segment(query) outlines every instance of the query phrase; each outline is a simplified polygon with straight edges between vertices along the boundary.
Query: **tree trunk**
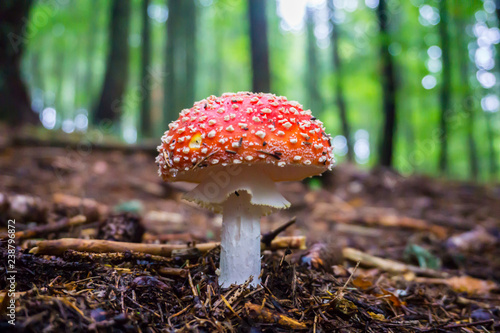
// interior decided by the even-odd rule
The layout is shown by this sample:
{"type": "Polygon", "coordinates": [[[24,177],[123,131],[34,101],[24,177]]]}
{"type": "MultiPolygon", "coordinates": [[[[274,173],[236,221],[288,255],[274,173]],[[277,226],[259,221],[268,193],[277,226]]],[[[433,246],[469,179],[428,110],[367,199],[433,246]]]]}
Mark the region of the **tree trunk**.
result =
{"type": "Polygon", "coordinates": [[[184,13],[182,17],[184,22],[185,39],[184,37],[186,56],[185,62],[186,90],[186,95],[184,103],[189,103],[186,105],[181,106],[186,108],[195,102],[195,86],[196,64],[196,6],[194,0],[183,0],[184,8],[184,13]]]}
{"type": "Polygon", "coordinates": [[[440,126],[441,148],[439,158],[439,169],[441,173],[446,174],[448,171],[448,120],[447,118],[450,112],[450,102],[451,80],[451,71],[449,49],[448,14],[446,3],[446,1],[440,1],[440,11],[441,19],[439,25],[439,31],[441,43],[442,57],[442,85],[440,95],[440,106],[441,110],[440,119],[440,126]]]}
{"type": "Polygon", "coordinates": [[[152,136],[151,106],[151,89],[148,71],[151,61],[151,27],[148,12],[148,8],[151,0],[143,0],[142,3],[141,13],[142,21],[142,31],[141,60],[141,84],[143,88],[143,94],[141,102],[140,123],[139,130],[140,128],[140,136],[143,138],[152,136]]]}
{"type": "MultiPolygon", "coordinates": [[[[90,110],[92,107],[92,103],[94,103],[95,90],[94,85],[94,57],[96,46],[97,33],[96,29],[97,21],[97,15],[92,15],[89,23],[88,28],[86,39],[87,43],[86,52],[86,70],[84,78],[84,90],[86,93],[86,102],[90,110]]],[[[91,0],[91,8],[98,8],[98,0],[91,0]]]]}
{"type": "Polygon", "coordinates": [[[314,12],[312,8],[308,6],[306,10],[307,40],[306,61],[307,59],[307,70],[305,80],[307,85],[306,89],[308,93],[307,100],[307,108],[310,108],[315,114],[321,114],[323,110],[323,104],[321,95],[319,89],[319,70],[316,41],[316,38],[314,34],[314,12]]]}
{"type": "Polygon", "coordinates": [[[266,5],[266,0],[248,0],[248,7],[250,27],[251,53],[252,63],[252,88],[254,92],[270,92],[270,81],[269,58],[267,30],[266,5]]]}
{"type": "Polygon", "coordinates": [[[377,16],[379,21],[379,25],[381,37],[380,55],[381,67],[382,92],[383,104],[384,122],[381,145],[380,146],[380,165],[387,167],[392,167],[393,163],[393,156],[396,126],[396,84],[395,80],[394,67],[391,56],[389,52],[390,39],[388,29],[388,11],[386,5],[386,0],[381,0],[377,9],[377,16]]]}
{"type": "MultiPolygon", "coordinates": [[[[458,45],[459,49],[457,53],[457,59],[459,63],[460,70],[461,84],[460,95],[464,113],[467,117],[466,128],[467,133],[466,144],[468,148],[469,160],[469,167],[470,177],[477,181],[479,171],[477,151],[474,135],[475,115],[472,102],[473,98],[469,84],[469,72],[468,49],[467,33],[466,32],[464,20],[466,16],[461,7],[461,12],[456,19],[456,26],[458,41],[458,45]]],[[[445,58],[443,56],[443,64],[445,58]]]]}
{"type": "Polygon", "coordinates": [[[94,117],[94,123],[98,124],[103,121],[110,121],[114,122],[118,120],[122,112],[124,94],[126,89],[128,78],[129,52],[128,39],[129,33],[131,6],[130,0],[113,0],[111,6],[110,34],[109,39],[110,49],[108,57],[104,82],[100,99],[94,117]]]}
{"type": "Polygon", "coordinates": [[[487,130],[488,141],[489,159],[489,168],[491,179],[496,179],[498,170],[498,156],[495,147],[495,138],[494,123],[496,114],[493,114],[489,112],[486,112],[487,130]]]}
{"type": "Polygon", "coordinates": [[[342,65],[339,53],[339,31],[340,27],[334,22],[334,13],[335,9],[332,1],[328,1],[328,5],[330,10],[331,23],[333,28],[331,35],[332,51],[335,80],[335,88],[336,102],[339,113],[342,126],[342,131],[347,141],[347,157],[348,161],[353,161],[353,153],[351,137],[351,131],[348,119],[343,89],[343,78],[342,65]]]}
{"type": "Polygon", "coordinates": [[[182,3],[178,0],[169,0],[168,4],[169,16],[167,22],[167,32],[166,55],[166,65],[165,70],[167,75],[164,84],[164,100],[163,104],[164,118],[165,125],[175,120],[179,111],[177,103],[178,98],[177,91],[182,82],[176,81],[176,54],[180,52],[178,45],[179,34],[181,34],[181,22],[180,22],[182,13],[181,8],[182,3]]]}
{"type": "Polygon", "coordinates": [[[27,19],[33,0],[2,0],[0,3],[0,99],[0,119],[14,125],[21,125],[29,122],[34,123],[37,119],[36,115],[31,109],[31,102],[25,85],[21,78],[21,63],[23,52],[27,41],[26,30],[27,19]]]}

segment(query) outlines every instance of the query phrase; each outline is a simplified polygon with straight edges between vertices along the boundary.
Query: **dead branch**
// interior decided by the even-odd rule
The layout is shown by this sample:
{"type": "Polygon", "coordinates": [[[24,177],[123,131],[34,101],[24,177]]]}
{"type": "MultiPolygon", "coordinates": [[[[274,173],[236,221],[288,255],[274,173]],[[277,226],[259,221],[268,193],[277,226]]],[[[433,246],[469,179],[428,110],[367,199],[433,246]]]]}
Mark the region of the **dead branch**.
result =
{"type": "Polygon", "coordinates": [[[361,265],[365,266],[374,267],[381,269],[381,270],[399,274],[409,272],[416,274],[434,277],[444,278],[449,277],[449,274],[445,272],[442,272],[430,269],[424,269],[416,266],[404,264],[404,263],[388,259],[386,259],[374,256],[353,248],[344,248],[342,251],[344,258],[355,262],[359,261],[361,265]]]}
{"type": "MultiPolygon", "coordinates": [[[[150,244],[136,243],[120,242],[101,240],[88,240],[82,239],[62,238],[64,239],[42,241],[38,242],[36,246],[29,252],[34,254],[55,255],[62,255],[65,251],[70,250],[85,252],[99,253],[122,252],[130,251],[167,257],[171,255],[174,250],[182,250],[191,248],[199,250],[203,254],[221,245],[219,242],[214,242],[198,244],[191,246],[176,244],[150,244]]],[[[288,248],[293,249],[305,249],[305,236],[297,236],[295,237],[278,237],[272,242],[270,247],[268,248],[261,244],[263,249],[275,250],[288,248]]]]}
{"type": "MultiPolygon", "coordinates": [[[[19,231],[15,233],[15,239],[19,240],[24,239],[35,238],[52,233],[64,231],[78,226],[83,225],[89,222],[85,216],[81,215],[78,215],[71,218],[62,220],[62,221],[56,223],[38,226],[29,230],[19,231]]],[[[2,233],[0,238],[4,238],[8,237],[7,233],[2,233]]]]}
{"type": "Polygon", "coordinates": [[[261,238],[261,242],[263,243],[268,247],[269,247],[271,243],[278,235],[296,222],[296,217],[293,217],[290,221],[272,231],[262,235],[261,238]]]}
{"type": "Polygon", "coordinates": [[[86,216],[89,221],[93,222],[101,219],[108,214],[109,210],[107,206],[100,203],[92,199],[88,198],[83,198],[75,196],[65,194],[61,193],[55,193],[53,196],[54,208],[56,212],[61,213],[68,216],[79,214],[86,216]]]}
{"type": "Polygon", "coordinates": [[[89,262],[102,261],[115,263],[119,262],[139,260],[148,261],[155,261],[159,263],[170,263],[172,259],[162,256],[158,256],[149,254],[130,251],[122,252],[98,253],[93,253],[76,251],[72,250],[68,250],[63,253],[63,258],[69,261],[91,261],[89,262]]]}

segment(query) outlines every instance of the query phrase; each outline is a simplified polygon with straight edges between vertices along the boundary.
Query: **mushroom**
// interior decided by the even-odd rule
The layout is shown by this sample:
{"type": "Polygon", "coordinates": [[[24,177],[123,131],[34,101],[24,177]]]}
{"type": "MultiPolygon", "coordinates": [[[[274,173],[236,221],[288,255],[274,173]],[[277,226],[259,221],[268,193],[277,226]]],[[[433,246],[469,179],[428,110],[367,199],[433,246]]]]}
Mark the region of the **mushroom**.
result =
{"type": "Polygon", "coordinates": [[[272,94],[241,92],[237,93],[225,93],[221,97],[211,96],[194,104],[193,108],[182,110],[179,119],[171,123],[161,140],[156,161],[159,166],[159,175],[166,181],[185,181],[199,184],[184,197],[223,215],[219,283],[222,287],[228,287],[232,284],[243,284],[252,276],[252,286],[258,285],[261,268],[260,243],[260,218],[278,209],[288,208],[290,204],[277,190],[275,182],[301,180],[332,168],[334,162],[330,138],[321,122],[299,104],[282,96],[278,97],[272,94]]]}

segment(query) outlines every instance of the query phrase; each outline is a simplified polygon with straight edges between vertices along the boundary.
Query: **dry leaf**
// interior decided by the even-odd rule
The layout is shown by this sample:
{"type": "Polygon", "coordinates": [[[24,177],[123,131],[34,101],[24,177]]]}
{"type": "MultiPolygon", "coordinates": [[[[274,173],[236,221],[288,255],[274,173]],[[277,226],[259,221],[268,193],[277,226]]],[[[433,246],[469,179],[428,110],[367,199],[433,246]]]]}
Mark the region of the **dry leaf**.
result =
{"type": "Polygon", "coordinates": [[[458,292],[466,292],[470,294],[487,294],[492,290],[498,288],[498,285],[492,281],[486,280],[482,280],[468,276],[463,276],[459,277],[452,277],[445,280],[448,285],[454,290],[458,292]]]}

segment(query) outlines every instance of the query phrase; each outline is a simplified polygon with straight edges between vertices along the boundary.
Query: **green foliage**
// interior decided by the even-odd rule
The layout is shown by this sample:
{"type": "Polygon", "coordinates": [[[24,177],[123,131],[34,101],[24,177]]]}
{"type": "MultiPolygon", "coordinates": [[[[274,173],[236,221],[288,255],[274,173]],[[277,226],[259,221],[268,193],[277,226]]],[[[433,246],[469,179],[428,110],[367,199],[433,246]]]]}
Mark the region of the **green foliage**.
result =
{"type": "MultiPolygon", "coordinates": [[[[36,1],[30,15],[30,31],[23,63],[24,75],[33,96],[43,90],[44,106],[54,106],[58,112],[58,128],[63,119],[74,117],[81,108],[88,110],[90,118],[101,88],[109,42],[107,38],[110,12],[110,0],[77,1],[36,1]]],[[[428,47],[440,44],[437,25],[422,25],[418,6],[428,5],[438,8],[440,4],[435,0],[392,1],[388,2],[390,48],[396,68],[398,125],[395,158],[395,167],[404,173],[436,173],[440,142],[433,133],[439,126],[439,98],[442,71],[430,73],[426,65],[428,47]],[[437,86],[428,90],[424,89],[421,82],[423,77],[431,74],[437,79],[437,86]]],[[[196,5],[196,63],[195,100],[229,91],[251,90],[251,65],[248,26],[247,0],[197,0],[196,5]]],[[[344,73],[343,84],[348,116],[353,134],[360,129],[368,131],[371,154],[367,166],[374,166],[382,123],[382,109],[379,52],[380,38],[375,10],[365,6],[363,1],[359,1],[355,11],[341,10],[339,50],[344,73]]],[[[471,32],[479,11],[486,15],[488,27],[498,26],[494,13],[485,13],[482,1],[464,1],[454,0],[449,2],[450,28],[450,41],[459,41],[450,45],[451,61],[453,118],[450,127],[449,148],[450,178],[469,178],[469,164],[466,150],[467,120],[464,116],[464,96],[470,94],[470,107],[476,120],[473,130],[478,149],[480,180],[488,179],[489,152],[486,118],[480,104],[481,97],[495,92],[493,87],[487,91],[479,85],[475,77],[477,69],[468,54],[464,54],[468,62],[469,81],[461,78],[457,55],[467,52],[467,45],[476,41],[471,32]],[[462,22],[467,31],[457,31],[456,22],[462,22]]],[[[305,81],[307,36],[304,29],[297,31],[284,31],[282,18],[278,14],[276,1],[268,1],[267,9],[272,91],[306,104],[308,91],[305,81]]],[[[133,0],[129,41],[130,55],[128,90],[124,97],[125,110],[119,127],[123,130],[132,128],[137,124],[141,96],[136,92],[141,89],[143,80],[140,69],[141,27],[140,12],[141,0],[133,0]]],[[[334,136],[342,132],[335,100],[333,67],[331,46],[318,39],[319,94],[323,100],[323,110],[311,110],[322,119],[328,131],[334,136]]],[[[152,21],[152,70],[164,78],[167,27],[165,21],[154,17],[152,21]]],[[[158,136],[168,127],[162,120],[163,89],[160,83],[151,89],[154,131],[158,136]]],[[[166,9],[166,0],[152,0],[152,12],[166,9]]],[[[499,134],[500,124],[498,114],[491,118],[493,131],[499,134]]],[[[315,28],[321,28],[321,12],[327,9],[321,6],[316,16],[315,28]]],[[[493,146],[500,152],[500,140],[496,137],[493,146]]],[[[343,162],[343,156],[336,156],[339,162],[343,162]]]]}

